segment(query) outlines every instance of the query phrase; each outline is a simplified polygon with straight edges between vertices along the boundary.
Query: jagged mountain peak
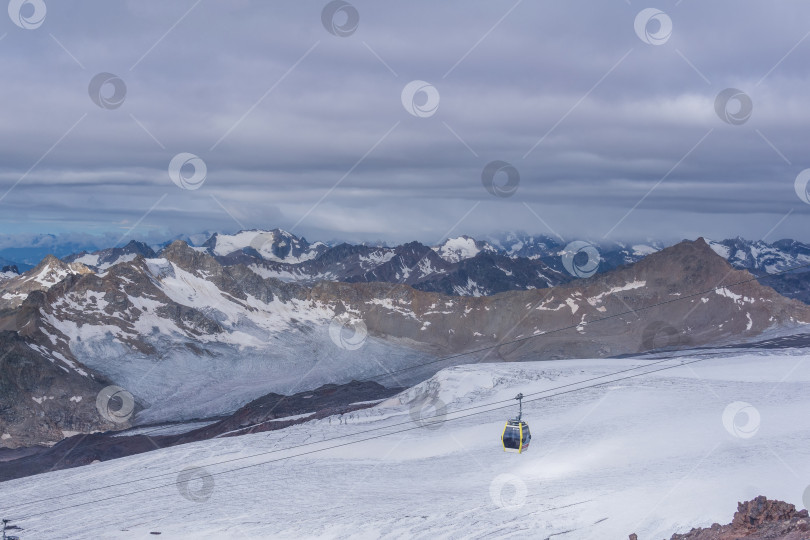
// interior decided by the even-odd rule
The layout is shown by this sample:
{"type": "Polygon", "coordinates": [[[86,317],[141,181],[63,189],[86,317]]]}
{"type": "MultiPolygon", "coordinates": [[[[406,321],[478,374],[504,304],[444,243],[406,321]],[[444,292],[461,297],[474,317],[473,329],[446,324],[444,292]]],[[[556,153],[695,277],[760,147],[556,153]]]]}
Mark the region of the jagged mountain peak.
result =
{"type": "MultiPolygon", "coordinates": [[[[685,273],[700,273],[698,275],[715,275],[732,272],[740,274],[740,270],[735,270],[726,259],[721,256],[709,245],[703,237],[693,240],[684,240],[672,246],[648,255],[632,266],[637,271],[649,273],[663,273],[667,271],[685,273]]],[[[745,276],[750,276],[748,272],[744,272],[745,276]]]]}
{"type": "Polygon", "coordinates": [[[15,265],[4,265],[0,270],[0,278],[8,278],[13,277],[20,274],[19,268],[15,265]]]}
{"type": "Polygon", "coordinates": [[[487,242],[497,249],[512,257],[539,258],[543,256],[547,256],[565,245],[565,242],[561,239],[539,234],[530,234],[520,231],[487,237],[487,242]]]}
{"type": "Polygon", "coordinates": [[[467,235],[462,235],[454,238],[449,238],[439,245],[433,248],[445,261],[452,263],[456,263],[462,260],[472,258],[482,252],[489,252],[493,253],[497,251],[494,247],[484,241],[477,240],[467,235]]]}
{"type": "MultiPolygon", "coordinates": [[[[222,265],[211,255],[206,251],[189,246],[185,241],[180,240],[176,240],[159,252],[159,257],[167,261],[196,276],[221,276],[223,269],[222,265]]],[[[160,274],[166,273],[159,269],[156,272],[160,274]]],[[[154,268],[160,265],[157,263],[153,263],[154,268]]]]}
{"type": "Polygon", "coordinates": [[[36,266],[31,270],[20,275],[19,279],[25,282],[35,282],[40,284],[46,289],[52,286],[71,274],[89,274],[93,271],[83,264],[78,262],[71,262],[67,263],[54,256],[49,254],[36,266]]]}
{"type": "Polygon", "coordinates": [[[80,263],[75,262],[67,263],[52,255],[47,255],[40,263],[30,270],[22,274],[16,275],[0,281],[0,312],[4,309],[13,309],[20,305],[31,292],[47,290],[68,277],[75,274],[82,275],[93,273],[91,269],[80,263]]]}
{"type": "Polygon", "coordinates": [[[80,263],[98,272],[102,272],[119,263],[131,261],[137,256],[154,257],[156,253],[146,244],[136,240],[132,240],[122,247],[114,247],[92,252],[88,252],[84,251],[64,258],[63,261],[71,263],[80,263]]]}
{"type": "Polygon", "coordinates": [[[162,249],[160,255],[164,257],[168,254],[177,253],[187,253],[192,252],[196,250],[186,242],[178,239],[173,241],[162,249]]]}
{"type": "Polygon", "coordinates": [[[39,264],[35,266],[34,270],[38,269],[42,269],[43,267],[50,266],[67,266],[60,259],[51,254],[47,254],[40,262],[39,264]]]}
{"type": "Polygon", "coordinates": [[[212,255],[220,257],[227,257],[236,262],[245,262],[247,258],[259,261],[268,261],[292,263],[298,263],[313,259],[324,252],[327,246],[320,242],[309,244],[306,239],[281,229],[263,230],[256,229],[252,230],[243,230],[231,235],[215,233],[202,246],[212,255]]]}
{"type": "MultiPolygon", "coordinates": [[[[807,272],[810,268],[810,245],[790,239],[784,239],[769,243],[763,240],[751,241],[739,237],[720,241],[708,240],[709,244],[716,253],[725,258],[736,268],[744,268],[758,275],[773,274],[787,270],[791,270],[807,272]]],[[[782,292],[789,292],[789,288],[782,290],[780,282],[771,281],[782,292]]]]}
{"type": "MultiPolygon", "coordinates": [[[[572,255],[566,248],[574,241],[567,242],[561,238],[523,233],[510,233],[478,240],[468,235],[457,236],[432,247],[415,241],[391,247],[380,247],[343,243],[331,247],[319,242],[311,244],[287,231],[278,228],[270,230],[250,229],[233,234],[213,233],[201,248],[188,245],[188,249],[207,253],[225,267],[244,265],[263,277],[309,285],[321,280],[333,280],[351,282],[402,282],[423,290],[455,295],[489,295],[508,290],[526,290],[558,285],[583,276],[566,268],[564,259],[572,255]]],[[[748,241],[738,237],[722,241],[702,240],[737,269],[745,268],[758,275],[804,265],[810,267],[810,246],[791,240],[781,240],[770,244],[764,241],[748,241]]],[[[664,243],[648,240],[644,243],[594,242],[590,244],[599,251],[599,263],[594,272],[603,273],[623,265],[633,264],[665,248],[664,243]]],[[[157,255],[145,244],[133,240],[124,247],[68,257],[63,261],[83,263],[96,272],[107,271],[112,265],[128,261],[139,254],[151,259],[157,255]]],[[[796,283],[796,277],[777,276],[767,283],[783,294],[810,302],[810,281],[806,287],[796,283]]],[[[4,283],[15,276],[7,274],[0,277],[4,283]]]]}
{"type": "Polygon", "coordinates": [[[150,246],[143,242],[135,240],[130,240],[127,244],[122,247],[121,250],[126,253],[138,253],[144,255],[150,255],[154,252],[150,246]]]}

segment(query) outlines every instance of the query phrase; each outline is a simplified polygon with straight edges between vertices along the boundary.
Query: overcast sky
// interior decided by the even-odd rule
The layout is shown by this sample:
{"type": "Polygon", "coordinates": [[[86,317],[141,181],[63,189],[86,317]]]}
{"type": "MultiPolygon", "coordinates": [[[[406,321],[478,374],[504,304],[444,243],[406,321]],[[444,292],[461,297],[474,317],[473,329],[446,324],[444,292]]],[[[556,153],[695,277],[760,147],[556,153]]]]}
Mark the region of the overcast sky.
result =
{"type": "Polygon", "coordinates": [[[744,236],[752,239],[793,237],[810,242],[810,207],[797,196],[793,180],[810,165],[810,6],[804,1],[755,2],[522,0],[407,2],[357,0],[336,4],[320,0],[28,1],[13,0],[1,21],[0,210],[4,234],[22,239],[26,233],[91,234],[157,239],[209,230],[280,227],[313,240],[369,240],[438,242],[446,236],[516,230],[575,238],[622,240],[744,236]],[[493,161],[504,162],[489,191],[482,183],[482,171],[493,161]],[[727,87],[743,92],[718,113],[715,101],[727,87]],[[169,163],[180,153],[179,164],[192,159],[171,181],[169,163]]]}

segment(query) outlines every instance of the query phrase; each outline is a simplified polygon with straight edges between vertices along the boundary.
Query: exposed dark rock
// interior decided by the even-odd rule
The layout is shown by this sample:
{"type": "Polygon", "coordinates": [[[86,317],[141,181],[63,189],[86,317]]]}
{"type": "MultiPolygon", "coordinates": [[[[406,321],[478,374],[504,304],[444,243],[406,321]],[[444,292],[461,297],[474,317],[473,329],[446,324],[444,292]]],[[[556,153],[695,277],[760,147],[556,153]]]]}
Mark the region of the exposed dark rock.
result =
{"type": "Polygon", "coordinates": [[[16,459],[3,459],[4,454],[0,453],[0,482],[48,471],[88,465],[98,461],[106,461],[162,448],[224,436],[236,436],[279,429],[314,419],[343,414],[373,406],[377,402],[401,392],[400,388],[386,388],[373,382],[353,382],[342,385],[325,385],[319,388],[289,396],[269,394],[246,404],[234,413],[207,426],[178,435],[140,434],[130,435],[112,432],[77,435],[63,440],[51,448],[41,447],[18,450],[16,459]],[[304,417],[278,421],[279,418],[295,417],[309,413],[304,417]]]}
{"type": "Polygon", "coordinates": [[[30,347],[29,341],[13,332],[0,332],[0,350],[4,351],[0,359],[0,445],[9,449],[59,441],[74,433],[86,433],[102,429],[125,428],[128,424],[117,425],[105,419],[96,408],[96,399],[100,391],[111,383],[71,358],[66,362],[58,358],[48,358],[39,351],[30,347]]]}
{"type": "Polygon", "coordinates": [[[775,500],[770,500],[762,495],[750,501],[738,503],[738,508],[730,524],[722,526],[716,523],[707,528],[694,528],[686,534],[673,534],[670,540],[737,540],[741,539],[762,540],[770,539],[789,540],[807,540],[810,536],[810,521],[807,510],[797,511],[794,505],[775,500]]]}
{"type": "Polygon", "coordinates": [[[93,261],[84,264],[96,271],[104,270],[123,260],[129,260],[134,256],[139,255],[147,258],[151,258],[156,256],[155,252],[147,244],[133,240],[121,248],[115,247],[102,250],[91,253],[85,251],[62,258],[64,262],[70,263],[80,259],[84,261],[93,261]]]}

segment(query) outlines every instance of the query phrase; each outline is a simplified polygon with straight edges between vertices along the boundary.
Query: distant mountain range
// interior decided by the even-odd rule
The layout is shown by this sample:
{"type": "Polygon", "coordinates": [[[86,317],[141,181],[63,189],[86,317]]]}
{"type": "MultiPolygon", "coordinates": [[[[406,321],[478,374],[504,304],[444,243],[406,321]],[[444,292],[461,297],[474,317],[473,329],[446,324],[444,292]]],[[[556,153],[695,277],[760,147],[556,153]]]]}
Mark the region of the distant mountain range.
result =
{"type": "MultiPolygon", "coordinates": [[[[667,246],[659,241],[642,244],[567,242],[549,236],[511,233],[479,239],[463,236],[448,239],[438,245],[430,246],[415,242],[392,247],[342,243],[331,245],[321,242],[310,243],[305,239],[279,229],[241,231],[235,234],[212,233],[194,249],[208,253],[224,266],[243,264],[263,277],[309,285],[322,281],[404,283],[419,290],[457,296],[486,296],[506,291],[541,289],[566,283],[574,279],[612,270],[620,266],[634,263],[667,246]],[[591,255],[598,254],[590,269],[581,266],[589,264],[588,252],[592,248],[591,255]]],[[[775,276],[766,275],[810,264],[810,245],[787,239],[770,243],[738,238],[708,242],[713,250],[737,269],[745,269],[762,278],[762,282],[788,297],[810,304],[810,266],[775,276]]],[[[135,240],[123,246],[95,251],[81,251],[62,256],[64,263],[81,263],[94,272],[102,272],[119,263],[129,261],[140,255],[147,258],[158,256],[164,246],[151,246],[135,240]]],[[[0,259],[0,282],[30,269],[33,265],[0,259]]]]}
{"type": "MultiPolygon", "coordinates": [[[[284,394],[369,378],[386,386],[405,387],[455,363],[614,356],[655,349],[728,344],[793,330],[810,323],[810,306],[785,298],[733,267],[702,239],[683,242],[581,280],[567,274],[576,253],[559,254],[561,271],[537,258],[507,256],[465,239],[431,249],[416,243],[390,248],[310,245],[280,232],[269,231],[263,243],[217,236],[202,247],[176,241],[156,254],[133,242],[119,250],[77,255],[71,262],[47,256],[33,269],[0,282],[0,344],[9,354],[0,361],[0,446],[15,447],[59,441],[73,433],[126,428],[131,419],[116,423],[96,412],[100,390],[113,383],[134,395],[133,421],[138,423],[182,420],[226,414],[270,392],[284,394]],[[471,271],[467,265],[481,265],[480,283],[508,283],[521,267],[567,282],[555,285],[551,279],[537,278],[545,287],[477,297],[421,290],[399,280],[430,286],[471,271]],[[261,275],[285,264],[292,268],[311,268],[314,263],[357,278],[356,282],[288,281],[261,275]]],[[[623,248],[614,258],[627,257],[633,249],[623,248]]],[[[587,260],[573,265],[587,270],[587,260]]]]}
{"type": "MultiPolygon", "coordinates": [[[[659,241],[640,244],[578,242],[580,254],[570,253],[574,270],[565,267],[566,249],[573,244],[547,236],[510,233],[484,240],[463,236],[451,238],[436,246],[428,246],[415,242],[393,247],[342,244],[330,246],[320,242],[310,244],[304,239],[278,229],[271,231],[243,231],[234,235],[213,235],[202,247],[224,265],[245,264],[262,276],[309,284],[324,280],[351,282],[376,282],[404,283],[420,290],[460,296],[486,296],[510,290],[532,290],[559,285],[580,277],[587,277],[591,272],[577,273],[577,265],[587,264],[587,254],[581,245],[593,246],[598,253],[598,264],[592,273],[606,272],[624,265],[633,264],[667,246],[659,241]]],[[[810,245],[787,239],[770,243],[736,238],[719,241],[707,241],[713,250],[737,269],[746,270],[757,276],[778,273],[797,266],[801,269],[784,274],[763,278],[762,282],[786,296],[810,303],[810,245]]]]}
{"type": "MultiPolygon", "coordinates": [[[[233,235],[214,233],[193,249],[209,254],[224,266],[244,265],[263,277],[309,285],[322,281],[403,283],[419,290],[457,296],[486,296],[506,291],[541,289],[566,283],[578,278],[609,271],[624,265],[632,264],[667,246],[659,241],[642,244],[567,242],[547,236],[512,233],[480,239],[464,236],[450,238],[438,245],[430,246],[415,242],[392,247],[342,243],[331,245],[321,242],[310,243],[305,239],[279,229],[241,231],[233,235]],[[589,252],[594,260],[589,270],[589,252]]],[[[707,241],[713,250],[737,269],[746,269],[759,277],[810,264],[810,245],[791,240],[781,240],[771,243],[736,238],[719,241],[707,241]]],[[[127,245],[93,252],[82,251],[62,257],[66,263],[80,263],[95,272],[102,272],[119,263],[132,260],[139,255],[148,258],[158,256],[164,246],[151,246],[131,240],[127,245]]],[[[762,282],[786,296],[810,303],[810,266],[785,274],[763,278],[762,282]]],[[[0,280],[9,279],[15,272],[12,261],[6,261],[0,280]]],[[[23,265],[16,272],[31,269],[23,265]]]]}
{"type": "MultiPolygon", "coordinates": [[[[230,235],[215,233],[196,246],[179,240],[162,247],[134,241],[117,248],[45,257],[29,270],[6,264],[0,272],[0,346],[11,355],[0,363],[0,447],[58,441],[72,432],[126,427],[96,416],[93,399],[112,381],[136,395],[139,422],[184,419],[227,413],[268,392],[288,393],[432,362],[442,355],[489,346],[505,340],[543,334],[550,328],[571,327],[563,336],[549,336],[536,344],[498,347],[486,358],[504,360],[618,355],[669,346],[716,344],[810,322],[810,309],[787,298],[810,303],[810,268],[770,275],[810,264],[810,246],[797,241],[753,242],[742,239],[687,242],[668,247],[658,243],[639,244],[568,242],[545,236],[510,234],[484,239],[459,236],[430,247],[415,241],[395,247],[314,242],[278,229],[245,231],[230,235]],[[741,269],[763,278],[683,303],[684,308],[604,324],[593,334],[588,321],[702,289],[751,278],[741,269]]],[[[401,376],[375,379],[388,386],[403,386],[443,366],[432,364],[401,376]]]]}
{"type": "Polygon", "coordinates": [[[810,245],[787,239],[769,243],[762,241],[753,242],[738,238],[716,242],[710,242],[711,247],[721,256],[727,259],[734,268],[747,270],[757,276],[767,276],[760,279],[760,283],[771,287],[783,295],[810,304],[810,245]]]}
{"type": "Polygon", "coordinates": [[[147,258],[152,258],[156,256],[155,251],[144,243],[131,240],[128,244],[120,248],[115,247],[89,253],[84,251],[64,257],[63,261],[69,263],[78,263],[87,266],[97,272],[106,270],[116,264],[133,260],[136,256],[140,255],[147,258]]]}

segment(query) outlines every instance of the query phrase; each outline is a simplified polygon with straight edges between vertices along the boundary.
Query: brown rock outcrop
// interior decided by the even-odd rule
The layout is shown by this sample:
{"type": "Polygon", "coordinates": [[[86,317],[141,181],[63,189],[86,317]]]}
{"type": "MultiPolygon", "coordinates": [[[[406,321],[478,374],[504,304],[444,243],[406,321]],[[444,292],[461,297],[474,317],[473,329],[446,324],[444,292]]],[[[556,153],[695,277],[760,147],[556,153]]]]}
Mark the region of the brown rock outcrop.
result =
{"type": "MultiPolygon", "coordinates": [[[[731,523],[727,525],[713,524],[707,528],[694,528],[686,534],[674,534],[669,540],[740,540],[744,539],[757,540],[810,540],[810,520],[807,510],[796,510],[794,505],[781,501],[768,499],[764,496],[759,496],[750,501],[738,503],[738,508],[731,523]]],[[[630,540],[637,540],[637,534],[630,534],[630,540]]]]}

